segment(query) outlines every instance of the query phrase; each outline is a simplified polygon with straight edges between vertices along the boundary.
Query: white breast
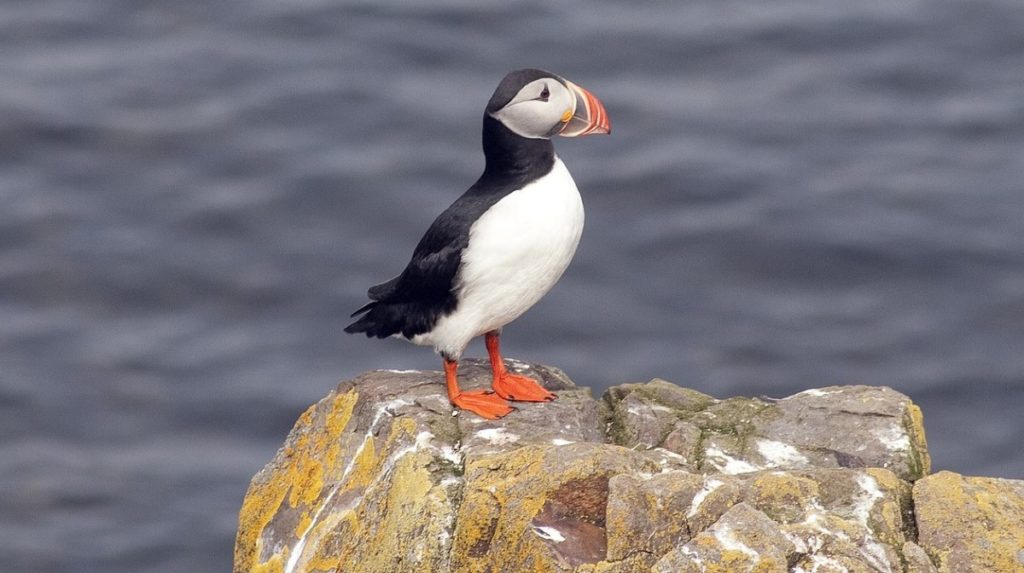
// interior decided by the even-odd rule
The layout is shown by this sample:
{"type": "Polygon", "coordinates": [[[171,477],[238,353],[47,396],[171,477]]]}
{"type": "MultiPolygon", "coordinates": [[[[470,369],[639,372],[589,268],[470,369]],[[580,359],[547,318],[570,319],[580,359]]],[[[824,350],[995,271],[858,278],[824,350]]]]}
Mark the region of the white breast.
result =
{"type": "Polygon", "coordinates": [[[441,319],[432,331],[413,339],[413,343],[434,346],[436,350],[457,358],[472,338],[501,327],[516,319],[547,293],[565,271],[577,248],[584,222],[584,212],[581,198],[571,175],[557,156],[552,171],[540,179],[504,197],[480,217],[471,228],[468,246],[463,253],[457,284],[459,304],[453,313],[441,319]]]}

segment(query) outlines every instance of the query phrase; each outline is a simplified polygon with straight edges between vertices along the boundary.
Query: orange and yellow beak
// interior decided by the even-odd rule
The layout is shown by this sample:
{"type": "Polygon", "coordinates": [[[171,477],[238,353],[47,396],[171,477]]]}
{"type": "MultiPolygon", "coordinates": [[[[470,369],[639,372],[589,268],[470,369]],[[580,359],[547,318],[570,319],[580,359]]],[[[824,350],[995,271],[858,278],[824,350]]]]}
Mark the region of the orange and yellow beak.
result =
{"type": "Polygon", "coordinates": [[[574,137],[593,134],[609,134],[611,130],[610,120],[604,106],[595,96],[585,89],[565,79],[565,84],[575,97],[575,105],[573,110],[567,110],[562,119],[563,126],[558,132],[559,136],[574,137]]]}

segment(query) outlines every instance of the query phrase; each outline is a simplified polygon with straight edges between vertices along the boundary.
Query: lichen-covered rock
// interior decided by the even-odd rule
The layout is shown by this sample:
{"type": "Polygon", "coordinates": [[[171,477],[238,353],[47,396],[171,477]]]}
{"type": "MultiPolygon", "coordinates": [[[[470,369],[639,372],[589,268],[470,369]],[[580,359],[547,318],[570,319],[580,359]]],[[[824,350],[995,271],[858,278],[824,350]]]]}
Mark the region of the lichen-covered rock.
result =
{"type": "Polygon", "coordinates": [[[653,462],[625,448],[583,443],[563,446],[526,446],[504,453],[466,461],[465,495],[458,513],[451,566],[456,571],[570,571],[580,565],[604,561],[607,554],[607,509],[610,478],[628,472],[658,471],[653,462]]]}
{"type": "Polygon", "coordinates": [[[936,564],[940,573],[951,573],[965,571],[1024,572],[1024,481],[992,478],[967,477],[943,471],[920,480],[913,487],[913,497],[920,545],[936,564]]]}
{"type": "Polygon", "coordinates": [[[695,391],[676,387],[660,379],[646,384],[631,384],[613,388],[605,397],[612,411],[612,439],[622,446],[642,448],[662,447],[682,456],[685,467],[693,471],[715,471],[732,474],[767,469],[796,469],[808,467],[888,468],[904,480],[914,480],[928,474],[930,466],[920,409],[905,396],[885,387],[854,386],[813,389],[779,400],[744,398],[717,400],[695,391]]]}
{"type": "Polygon", "coordinates": [[[303,414],[275,459],[254,478],[243,505],[235,552],[235,571],[281,572],[350,570],[387,572],[421,566],[433,571],[447,568],[454,522],[444,517],[453,515],[460,490],[461,457],[444,437],[457,434],[456,424],[433,385],[419,375],[370,373],[344,384],[303,414]],[[349,563],[360,563],[359,568],[340,568],[349,563]],[[440,519],[424,519],[428,514],[440,519]]]}
{"type": "MultiPolygon", "coordinates": [[[[546,547],[544,517],[527,512],[535,487],[575,490],[581,482],[601,490],[600,480],[626,468],[659,469],[647,457],[624,448],[604,448],[604,407],[556,369],[511,363],[510,367],[535,377],[560,394],[558,402],[524,407],[514,416],[495,423],[472,416],[454,416],[446,397],[441,373],[375,371],[345,383],[304,413],[271,464],[254,477],[242,507],[235,551],[235,571],[286,572],[342,571],[365,572],[476,570],[477,553],[493,555],[506,546],[517,552],[546,547]],[[506,495],[510,501],[497,505],[493,532],[486,511],[492,499],[506,495]],[[511,543],[505,532],[518,528],[535,533],[528,536],[511,543]],[[485,524],[477,529],[473,523],[486,514],[485,524]]],[[[568,562],[604,549],[604,541],[586,532],[585,524],[604,515],[579,514],[579,504],[554,494],[539,501],[544,511],[546,501],[559,502],[550,511],[567,511],[581,522],[581,544],[595,543],[594,548],[569,550],[568,562]]],[[[489,384],[489,367],[469,362],[460,372],[467,388],[489,384]]],[[[604,499],[598,491],[590,505],[603,508],[604,499]]]]}
{"type": "Polygon", "coordinates": [[[726,573],[737,571],[777,571],[785,573],[788,563],[788,556],[796,553],[796,547],[781,531],[777,524],[761,512],[742,502],[733,506],[710,527],[696,535],[692,540],[659,560],[651,571],[658,573],[713,573],[717,572],[726,573]]]}
{"type": "Polygon", "coordinates": [[[937,573],[937,569],[923,548],[913,542],[909,541],[903,545],[903,553],[906,564],[906,573],[937,573]]]}
{"type": "MultiPolygon", "coordinates": [[[[613,388],[599,401],[556,369],[510,361],[509,367],[534,377],[559,395],[557,402],[519,405],[520,410],[496,422],[452,411],[444,393],[443,376],[436,372],[372,371],[342,385],[303,414],[275,459],[253,479],[242,508],[235,552],[235,572],[401,572],[408,571],[625,573],[659,571],[792,571],[796,572],[865,571],[928,573],[945,542],[952,549],[974,538],[918,537],[911,483],[929,469],[920,412],[906,397],[886,388],[841,387],[810,391],[777,401],[740,398],[721,400],[659,380],[613,388]]],[[[491,382],[487,364],[468,361],[460,371],[466,388],[485,387],[491,382]]]]}
{"type": "Polygon", "coordinates": [[[678,470],[664,472],[649,478],[621,475],[612,479],[608,507],[608,559],[619,559],[640,551],[642,564],[658,571],[771,570],[786,570],[787,563],[810,571],[828,564],[843,563],[846,568],[900,571],[901,549],[913,525],[909,520],[910,486],[885,469],[874,469],[813,468],[791,471],[764,470],[733,476],[720,474],[698,475],[678,470]],[[746,536],[775,540],[770,549],[737,542],[746,536]],[[757,522],[753,530],[735,527],[737,519],[735,511],[757,522]],[[741,545],[753,549],[753,553],[738,550],[741,545]],[[723,568],[715,569],[712,564],[724,564],[723,568]]]}

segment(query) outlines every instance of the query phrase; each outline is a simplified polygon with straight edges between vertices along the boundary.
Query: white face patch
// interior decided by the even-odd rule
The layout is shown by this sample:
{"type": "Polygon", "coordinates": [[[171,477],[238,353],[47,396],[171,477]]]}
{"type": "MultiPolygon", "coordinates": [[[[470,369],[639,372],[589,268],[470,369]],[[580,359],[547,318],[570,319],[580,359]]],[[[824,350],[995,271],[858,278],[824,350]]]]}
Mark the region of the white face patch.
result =
{"type": "Polygon", "coordinates": [[[553,78],[542,78],[525,85],[508,104],[491,115],[519,136],[536,139],[548,138],[554,129],[564,123],[563,119],[570,117],[575,111],[576,99],[562,83],[553,78]]]}

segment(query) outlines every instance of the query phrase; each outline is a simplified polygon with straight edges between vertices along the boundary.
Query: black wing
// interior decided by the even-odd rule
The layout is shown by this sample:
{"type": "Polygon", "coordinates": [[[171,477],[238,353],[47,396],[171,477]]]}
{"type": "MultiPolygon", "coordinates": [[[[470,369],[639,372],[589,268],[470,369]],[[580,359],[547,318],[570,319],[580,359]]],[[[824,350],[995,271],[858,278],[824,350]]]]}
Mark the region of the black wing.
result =
{"type": "MultiPolygon", "coordinates": [[[[436,219],[419,242],[408,265],[400,275],[389,281],[372,287],[368,291],[370,302],[359,309],[352,316],[364,315],[344,330],[350,333],[365,332],[367,336],[383,338],[399,333],[408,338],[430,331],[439,318],[454,311],[458,303],[454,290],[463,252],[468,244],[470,228],[489,208],[509,194],[550,171],[555,159],[550,144],[545,139],[544,156],[528,170],[511,172],[505,175],[496,175],[487,169],[479,180],[436,219]]],[[[488,121],[495,122],[485,115],[485,143],[488,121]]]]}
{"type": "Polygon", "coordinates": [[[351,316],[365,315],[344,330],[350,333],[366,332],[367,336],[383,338],[398,333],[410,337],[429,331],[440,317],[453,311],[457,303],[454,288],[463,251],[468,243],[469,229],[477,217],[473,215],[477,202],[466,194],[438,217],[419,242],[407,266],[400,275],[384,283],[371,287],[368,291],[369,302],[351,316]]]}

